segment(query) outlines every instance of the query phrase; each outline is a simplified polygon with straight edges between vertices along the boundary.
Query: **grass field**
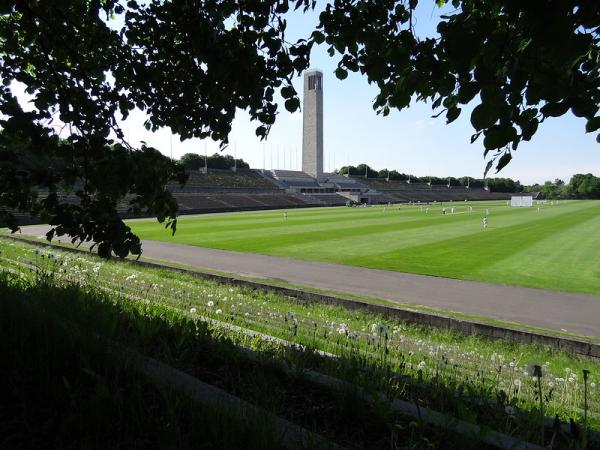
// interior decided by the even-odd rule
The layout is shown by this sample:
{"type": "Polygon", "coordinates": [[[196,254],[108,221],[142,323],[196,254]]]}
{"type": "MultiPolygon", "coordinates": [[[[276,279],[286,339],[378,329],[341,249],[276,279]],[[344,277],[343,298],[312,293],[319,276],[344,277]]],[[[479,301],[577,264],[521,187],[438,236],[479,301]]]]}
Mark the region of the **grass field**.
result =
{"type": "Polygon", "coordinates": [[[290,210],[286,221],[281,211],[216,214],[180,217],[177,232],[174,237],[154,220],[133,220],[128,223],[141,238],[216,248],[373,268],[559,290],[600,294],[600,201],[565,201],[555,205],[548,204],[531,208],[511,208],[501,201],[445,204],[448,214],[441,214],[441,205],[430,206],[427,212],[419,206],[348,208],[322,208],[290,210]],[[484,231],[481,221],[489,208],[489,227],[484,231]],[[450,214],[449,206],[455,206],[455,214],[450,214]]]}

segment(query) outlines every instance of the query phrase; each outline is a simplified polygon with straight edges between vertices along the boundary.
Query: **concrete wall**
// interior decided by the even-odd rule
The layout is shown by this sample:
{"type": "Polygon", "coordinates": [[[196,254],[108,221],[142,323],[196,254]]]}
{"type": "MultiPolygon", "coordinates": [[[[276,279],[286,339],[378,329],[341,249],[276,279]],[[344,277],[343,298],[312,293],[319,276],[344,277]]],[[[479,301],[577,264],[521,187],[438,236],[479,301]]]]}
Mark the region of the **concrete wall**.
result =
{"type": "Polygon", "coordinates": [[[304,74],[303,122],[302,161],[302,171],[307,173],[315,178],[319,180],[323,178],[323,74],[319,71],[309,71],[304,74]],[[309,90],[309,79],[312,75],[320,78],[317,87],[309,90]]]}

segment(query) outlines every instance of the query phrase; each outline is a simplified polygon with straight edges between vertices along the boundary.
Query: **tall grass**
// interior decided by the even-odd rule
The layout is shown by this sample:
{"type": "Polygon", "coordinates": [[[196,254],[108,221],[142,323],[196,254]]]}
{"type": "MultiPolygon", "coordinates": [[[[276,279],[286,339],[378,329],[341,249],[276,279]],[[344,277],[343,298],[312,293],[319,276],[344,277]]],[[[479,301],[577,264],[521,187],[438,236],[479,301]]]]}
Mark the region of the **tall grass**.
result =
{"type": "Polygon", "coordinates": [[[98,297],[75,288],[54,289],[51,284],[31,281],[0,273],[0,360],[0,448],[114,449],[159,448],[277,448],[279,444],[275,436],[266,428],[250,421],[240,422],[213,410],[207,410],[171,390],[156,387],[128,365],[126,360],[108,351],[106,345],[94,336],[100,327],[108,331],[112,320],[98,306],[98,297]],[[70,328],[70,318],[79,315],[79,326],[76,332],[70,328]],[[86,304],[86,308],[71,307],[86,304]]]}
{"type": "MultiPolygon", "coordinates": [[[[269,334],[318,350],[336,355],[336,359],[324,358],[309,352],[291,352],[272,343],[259,342],[245,334],[218,327],[217,335],[227,336],[232,343],[258,349],[278,358],[286,358],[299,367],[313,367],[346,379],[366,388],[387,392],[391,396],[431,406],[455,416],[537,440],[541,410],[551,417],[557,414],[564,420],[571,418],[582,424],[586,414],[590,429],[600,429],[599,395],[596,386],[599,363],[543,348],[462,336],[451,332],[425,329],[358,311],[350,311],[326,305],[300,303],[277,295],[208,282],[169,271],[139,268],[126,264],[101,261],[91,256],[76,256],[56,251],[42,251],[33,247],[2,243],[0,247],[3,268],[30,280],[39,271],[53,275],[53,283],[66,287],[73,286],[95,295],[100,291],[122,307],[132,305],[145,318],[136,338],[129,336],[128,341],[169,361],[186,361],[185,355],[197,350],[185,349],[186,334],[205,329],[207,319],[269,334]],[[537,364],[544,375],[540,378],[531,369],[537,364]],[[583,369],[590,370],[586,385],[582,381],[583,369]],[[161,326],[164,321],[170,324],[166,329],[161,326]]],[[[104,332],[110,335],[120,322],[106,319],[104,332]]],[[[69,318],[70,311],[67,307],[59,316],[69,318]]],[[[102,322],[93,313],[88,320],[102,322]]],[[[260,394],[253,399],[260,402],[260,394]]]]}

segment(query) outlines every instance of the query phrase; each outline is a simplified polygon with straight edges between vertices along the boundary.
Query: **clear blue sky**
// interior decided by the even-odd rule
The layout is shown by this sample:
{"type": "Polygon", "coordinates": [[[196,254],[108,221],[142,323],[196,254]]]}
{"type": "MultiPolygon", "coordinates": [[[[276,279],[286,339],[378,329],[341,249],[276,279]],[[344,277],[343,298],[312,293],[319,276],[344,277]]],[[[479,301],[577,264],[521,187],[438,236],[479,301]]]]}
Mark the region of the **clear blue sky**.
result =
{"type": "MultiPolygon", "coordinates": [[[[365,162],[375,169],[389,168],[418,175],[482,177],[485,164],[481,140],[470,145],[470,137],[473,131],[469,121],[471,107],[464,108],[460,118],[447,126],[443,116],[433,120],[431,106],[418,102],[401,112],[395,111],[387,117],[377,116],[371,107],[377,88],[368,84],[366,78],[351,73],[345,81],[339,81],[333,75],[338,60],[327,55],[326,46],[322,45],[313,49],[311,66],[324,72],[324,169],[328,171],[349,163],[354,165],[365,162]]],[[[531,142],[521,144],[509,165],[498,175],[517,179],[526,184],[561,178],[567,181],[572,174],[590,172],[600,175],[600,147],[595,140],[595,134],[585,134],[585,121],[569,113],[561,118],[550,119],[543,123],[531,142]]],[[[239,111],[230,137],[231,147],[225,152],[243,158],[254,168],[270,168],[300,169],[302,137],[302,113],[289,114],[280,102],[280,114],[266,143],[261,143],[255,135],[256,123],[251,123],[244,112],[239,111]]],[[[167,130],[149,134],[143,127],[144,115],[136,110],[122,127],[134,146],[142,140],[158,148],[166,155],[172,154],[176,158],[187,152],[204,153],[206,147],[209,155],[218,150],[218,142],[194,140],[181,142],[167,130]]],[[[318,22],[318,13],[293,13],[288,19],[287,39],[291,41],[308,36],[318,22]]],[[[434,36],[440,10],[433,6],[434,2],[421,1],[417,10],[416,29],[420,36],[434,36]]],[[[298,78],[294,84],[301,95],[302,81],[298,78]]],[[[325,4],[319,1],[317,10],[325,4]]]]}

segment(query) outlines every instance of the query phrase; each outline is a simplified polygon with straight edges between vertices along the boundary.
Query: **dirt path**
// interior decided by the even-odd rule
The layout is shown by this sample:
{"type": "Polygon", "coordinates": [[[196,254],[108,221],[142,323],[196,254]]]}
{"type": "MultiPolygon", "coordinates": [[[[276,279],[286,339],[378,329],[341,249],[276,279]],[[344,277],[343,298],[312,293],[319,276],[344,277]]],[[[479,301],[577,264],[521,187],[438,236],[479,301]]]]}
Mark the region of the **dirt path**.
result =
{"type": "MultiPolygon", "coordinates": [[[[143,241],[143,256],[208,269],[270,279],[319,289],[389,300],[400,303],[425,306],[447,311],[459,312],[556,330],[561,330],[584,335],[600,337],[600,296],[560,292],[459,280],[317,262],[300,261],[285,258],[220,250],[154,241],[143,241]]],[[[23,227],[23,233],[42,236],[48,228],[41,226],[23,227]]]]}

